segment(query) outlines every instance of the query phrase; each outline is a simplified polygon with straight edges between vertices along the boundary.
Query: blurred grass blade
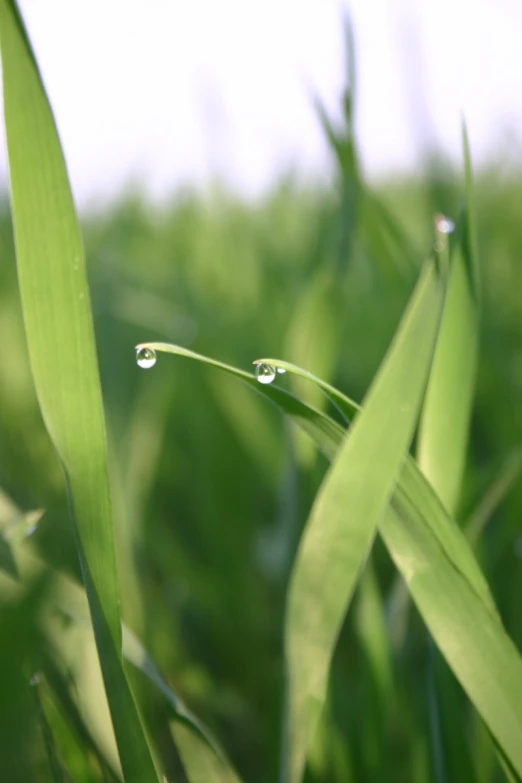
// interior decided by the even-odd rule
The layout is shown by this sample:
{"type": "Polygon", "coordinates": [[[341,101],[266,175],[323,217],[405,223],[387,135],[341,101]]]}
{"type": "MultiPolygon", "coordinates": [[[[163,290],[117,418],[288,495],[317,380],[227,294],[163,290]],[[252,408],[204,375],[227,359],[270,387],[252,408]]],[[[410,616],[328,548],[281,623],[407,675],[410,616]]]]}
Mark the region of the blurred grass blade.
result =
{"type": "Polygon", "coordinates": [[[325,698],[330,663],[344,617],[354,589],[373,541],[379,520],[386,508],[400,467],[409,447],[417,420],[437,334],[445,292],[444,277],[435,261],[426,265],[393,342],[366,397],[364,405],[344,440],[316,498],[299,547],[288,591],[285,625],[285,645],[287,676],[287,709],[283,758],[282,781],[299,783],[303,774],[307,755],[325,698]]]}
{"type": "Polygon", "coordinates": [[[52,113],[20,14],[14,0],[0,0],[0,37],[2,57],[5,117],[18,274],[30,361],[39,403],[45,423],[60,457],[66,476],[79,556],[91,611],[98,650],[125,780],[140,783],[157,780],[150,752],[122,664],[118,592],[106,458],[105,427],[82,242],[62,152],[52,113]]]}
{"type": "Polygon", "coordinates": [[[472,545],[476,544],[485,527],[498,507],[520,479],[522,471],[522,447],[516,447],[503,461],[496,477],[487,490],[466,522],[463,528],[468,539],[472,545]]]}
{"type": "Polygon", "coordinates": [[[182,760],[189,783],[240,783],[240,780],[227,761],[218,755],[208,746],[203,744],[185,724],[177,722],[171,722],[170,726],[174,739],[182,760]]]}
{"type": "MultiPolygon", "coordinates": [[[[52,571],[52,584],[49,590],[50,603],[46,605],[43,626],[53,649],[60,659],[61,665],[65,664],[69,678],[73,678],[75,697],[78,704],[67,703],[67,696],[64,692],[65,682],[60,685],[61,676],[49,660],[58,696],[69,712],[75,711],[74,723],[80,725],[80,733],[90,738],[103,759],[116,769],[114,738],[109,726],[99,735],[100,724],[93,725],[91,704],[94,704],[94,713],[108,710],[103,692],[91,700],[91,694],[82,691],[96,691],[98,672],[85,664],[85,656],[91,655],[89,640],[91,633],[87,598],[84,590],[73,579],[58,571],[52,571]],[[65,625],[56,619],[56,610],[73,623],[65,625]],[[91,669],[91,676],[85,679],[85,669],[91,669]],[[72,634],[76,638],[73,646],[69,640],[72,634]],[[68,661],[72,648],[74,656],[68,661]],[[79,661],[79,652],[84,657],[79,661]]],[[[178,724],[183,724],[192,735],[192,739],[185,741],[189,750],[199,748],[202,755],[209,758],[216,757],[216,768],[226,770],[229,766],[222,749],[217,741],[170,687],[144,646],[132,631],[123,624],[122,629],[123,653],[126,660],[139,670],[165,700],[170,717],[178,724]]],[[[45,562],[36,554],[30,543],[22,539],[6,540],[10,556],[15,565],[16,575],[9,578],[0,578],[0,597],[4,598],[10,588],[11,594],[18,595],[24,582],[34,579],[45,572],[45,562]],[[12,589],[14,579],[17,592],[12,589]]],[[[190,751],[185,761],[190,780],[198,780],[194,772],[200,767],[190,768],[190,751]]]]}
{"type": "Polygon", "coordinates": [[[392,703],[394,684],[393,678],[392,657],[385,619],[385,612],[374,567],[370,560],[360,581],[355,622],[359,639],[366,656],[380,700],[381,712],[385,713],[388,707],[392,703]]]}
{"type": "Polygon", "coordinates": [[[417,450],[419,466],[451,513],[456,512],[464,472],[478,355],[479,307],[477,292],[478,281],[472,193],[471,166],[466,140],[464,146],[466,177],[466,200],[463,219],[459,225],[443,319],[421,417],[417,450]]]}

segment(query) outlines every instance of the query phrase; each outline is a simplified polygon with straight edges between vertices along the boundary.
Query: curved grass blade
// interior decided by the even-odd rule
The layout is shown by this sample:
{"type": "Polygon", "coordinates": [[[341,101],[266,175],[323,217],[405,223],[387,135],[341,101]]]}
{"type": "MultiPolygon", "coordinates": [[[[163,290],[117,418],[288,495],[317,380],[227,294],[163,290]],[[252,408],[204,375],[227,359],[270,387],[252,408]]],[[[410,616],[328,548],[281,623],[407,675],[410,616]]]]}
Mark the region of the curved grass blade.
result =
{"type": "Polygon", "coordinates": [[[207,357],[177,345],[163,342],[144,342],[136,345],[136,351],[147,349],[159,352],[174,354],[210,365],[240,379],[292,418],[314,441],[317,447],[330,459],[335,452],[334,445],[342,435],[343,429],[329,417],[301,400],[285,390],[273,385],[261,385],[254,375],[238,368],[207,357]]]}
{"type": "MultiPolygon", "coordinates": [[[[429,483],[420,471],[414,459],[407,455],[391,502],[398,512],[413,505],[418,515],[445,551],[447,556],[457,569],[462,572],[485,603],[489,610],[496,613],[496,608],[487,583],[477,562],[470,548],[467,544],[460,530],[446,511],[442,509],[438,498],[429,483]]],[[[360,406],[337,389],[309,372],[289,362],[272,358],[264,358],[255,361],[297,374],[318,385],[339,409],[348,420],[352,421],[361,409],[360,406]]]]}
{"type": "MultiPolygon", "coordinates": [[[[393,504],[397,509],[414,507],[456,569],[462,572],[491,611],[497,612],[489,589],[478,564],[458,527],[444,510],[430,485],[420,472],[416,463],[411,457],[407,457],[392,500],[393,504]]],[[[345,433],[344,429],[326,414],[313,408],[279,387],[272,385],[261,385],[252,374],[176,345],[157,342],[145,342],[135,346],[137,350],[145,348],[189,358],[222,370],[242,380],[262,396],[274,404],[282,413],[287,415],[311,437],[318,448],[330,459],[335,455],[345,433]]],[[[272,358],[255,359],[255,364],[263,363],[294,373],[318,385],[349,421],[354,419],[361,407],[337,389],[311,373],[289,362],[272,358]]]]}
{"type": "Polygon", "coordinates": [[[142,783],[158,780],[148,745],[122,665],[118,592],[106,456],[105,426],[82,242],[63,156],[52,113],[24,25],[14,0],[0,0],[0,38],[3,72],[5,118],[18,275],[31,368],[43,418],[60,458],[65,472],[79,556],[89,601],[98,650],[125,780],[142,783]]]}
{"type": "Polygon", "coordinates": [[[451,513],[455,513],[459,498],[465,463],[478,357],[479,305],[477,293],[478,281],[472,200],[471,166],[469,152],[464,130],[464,144],[466,179],[466,201],[452,264],[442,325],[437,345],[420,422],[417,453],[419,466],[451,513]]]}
{"type": "MultiPolygon", "coordinates": [[[[379,531],[416,604],[440,650],[502,749],[519,772],[521,760],[516,738],[522,731],[522,661],[500,621],[489,588],[464,536],[414,462],[409,456],[405,461],[389,510],[380,523],[379,531]]],[[[359,407],[328,384],[287,362],[268,358],[261,361],[302,375],[311,381],[321,384],[348,416],[353,417],[359,407]]]]}
{"type": "MultiPolygon", "coordinates": [[[[517,770],[522,770],[521,750],[515,737],[522,736],[522,664],[519,655],[500,622],[486,582],[464,536],[412,459],[408,457],[405,461],[390,507],[380,522],[379,530],[396,565],[403,577],[432,636],[464,689],[503,751],[517,770]]],[[[297,410],[296,424],[306,424],[306,430],[326,454],[335,454],[344,436],[344,430],[325,414],[310,410],[306,413],[307,406],[276,387],[262,386],[249,374],[174,346],[168,346],[168,352],[185,356],[216,366],[241,378],[290,416],[297,410]]],[[[261,361],[298,373],[322,385],[352,419],[359,409],[357,405],[332,387],[303,370],[283,361],[269,359],[261,361]]],[[[163,344],[146,343],[158,350],[165,350],[163,344]]]]}
{"type": "Polygon", "coordinates": [[[361,571],[372,545],[379,521],[388,504],[401,465],[409,447],[418,416],[438,331],[445,291],[444,279],[434,261],[425,267],[391,346],[367,395],[363,408],[348,432],[316,498],[299,547],[288,590],[285,626],[285,645],[287,676],[287,703],[282,780],[297,783],[302,779],[307,755],[325,699],[330,663],[344,617],[361,571]]]}

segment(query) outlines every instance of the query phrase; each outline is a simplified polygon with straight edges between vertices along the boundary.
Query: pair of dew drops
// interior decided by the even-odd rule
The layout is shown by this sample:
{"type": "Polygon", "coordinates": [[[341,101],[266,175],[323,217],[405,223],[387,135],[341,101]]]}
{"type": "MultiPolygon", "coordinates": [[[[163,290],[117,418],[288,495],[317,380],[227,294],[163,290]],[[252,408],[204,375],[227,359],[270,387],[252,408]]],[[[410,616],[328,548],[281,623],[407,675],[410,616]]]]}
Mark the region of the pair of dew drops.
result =
{"type": "MultiPolygon", "coordinates": [[[[283,368],[276,368],[270,364],[260,363],[255,363],[255,374],[258,381],[263,384],[269,384],[273,382],[277,374],[283,374],[287,371],[283,368]]],[[[156,354],[153,349],[146,347],[136,348],[136,360],[139,367],[143,369],[150,369],[156,364],[156,354]]]]}

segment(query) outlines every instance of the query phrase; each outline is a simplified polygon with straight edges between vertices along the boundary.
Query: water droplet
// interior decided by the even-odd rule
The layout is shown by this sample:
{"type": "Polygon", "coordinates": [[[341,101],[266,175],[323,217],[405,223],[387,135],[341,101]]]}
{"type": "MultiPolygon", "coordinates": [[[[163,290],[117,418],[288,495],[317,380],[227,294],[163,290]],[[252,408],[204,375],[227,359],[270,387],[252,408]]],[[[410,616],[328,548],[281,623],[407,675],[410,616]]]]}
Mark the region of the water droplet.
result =
{"type": "Polygon", "coordinates": [[[280,374],[285,374],[287,372],[285,368],[279,367],[277,369],[277,373],[280,374]]]}
{"type": "Polygon", "coordinates": [[[455,229],[455,224],[450,219],[443,215],[438,215],[435,220],[435,226],[437,231],[444,234],[448,234],[452,233],[455,229]]]}
{"type": "Polygon", "coordinates": [[[39,672],[35,672],[32,676],[29,682],[30,687],[34,687],[40,683],[41,679],[40,673],[39,672]]]}
{"type": "Polygon", "coordinates": [[[148,369],[154,366],[156,362],[156,354],[154,350],[146,347],[136,349],[136,359],[138,366],[144,369],[148,369]]]}
{"type": "Polygon", "coordinates": [[[29,537],[35,533],[37,529],[37,523],[32,523],[26,528],[25,535],[27,537],[29,537]]]}
{"type": "Polygon", "coordinates": [[[261,363],[256,365],[255,372],[256,377],[259,382],[266,385],[272,383],[276,376],[276,370],[272,365],[266,364],[261,363]]]}

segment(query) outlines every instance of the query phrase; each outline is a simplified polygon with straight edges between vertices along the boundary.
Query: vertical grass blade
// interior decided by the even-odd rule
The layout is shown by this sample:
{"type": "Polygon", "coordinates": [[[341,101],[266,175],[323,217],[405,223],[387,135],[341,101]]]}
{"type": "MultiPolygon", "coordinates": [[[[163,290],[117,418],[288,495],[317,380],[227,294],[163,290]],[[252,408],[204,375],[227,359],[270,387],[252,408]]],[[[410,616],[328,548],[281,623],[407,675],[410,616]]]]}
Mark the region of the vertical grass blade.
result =
{"type": "Polygon", "coordinates": [[[14,0],[0,0],[0,37],[3,71],[4,103],[12,204],[19,281],[30,362],[42,414],[65,471],[78,551],[89,601],[99,656],[125,780],[139,782],[158,780],[135,704],[122,667],[120,618],[106,455],[105,426],[82,241],[63,156],[52,113],[21,17],[14,0]]]}
{"type": "Polygon", "coordinates": [[[451,513],[455,513],[457,507],[465,464],[478,354],[478,323],[479,317],[478,282],[471,174],[471,165],[466,135],[464,130],[464,148],[466,179],[466,200],[462,223],[455,250],[443,319],[421,418],[418,446],[418,460],[420,467],[451,513]]]}
{"type": "Polygon", "coordinates": [[[340,629],[356,583],[372,544],[378,524],[392,493],[398,472],[413,435],[432,358],[445,292],[444,276],[434,261],[425,268],[390,349],[368,393],[362,410],[347,434],[317,496],[300,544],[289,587],[285,627],[285,645],[287,676],[287,707],[282,778],[285,783],[299,783],[303,774],[307,755],[325,698],[330,663],[340,629]]]}

